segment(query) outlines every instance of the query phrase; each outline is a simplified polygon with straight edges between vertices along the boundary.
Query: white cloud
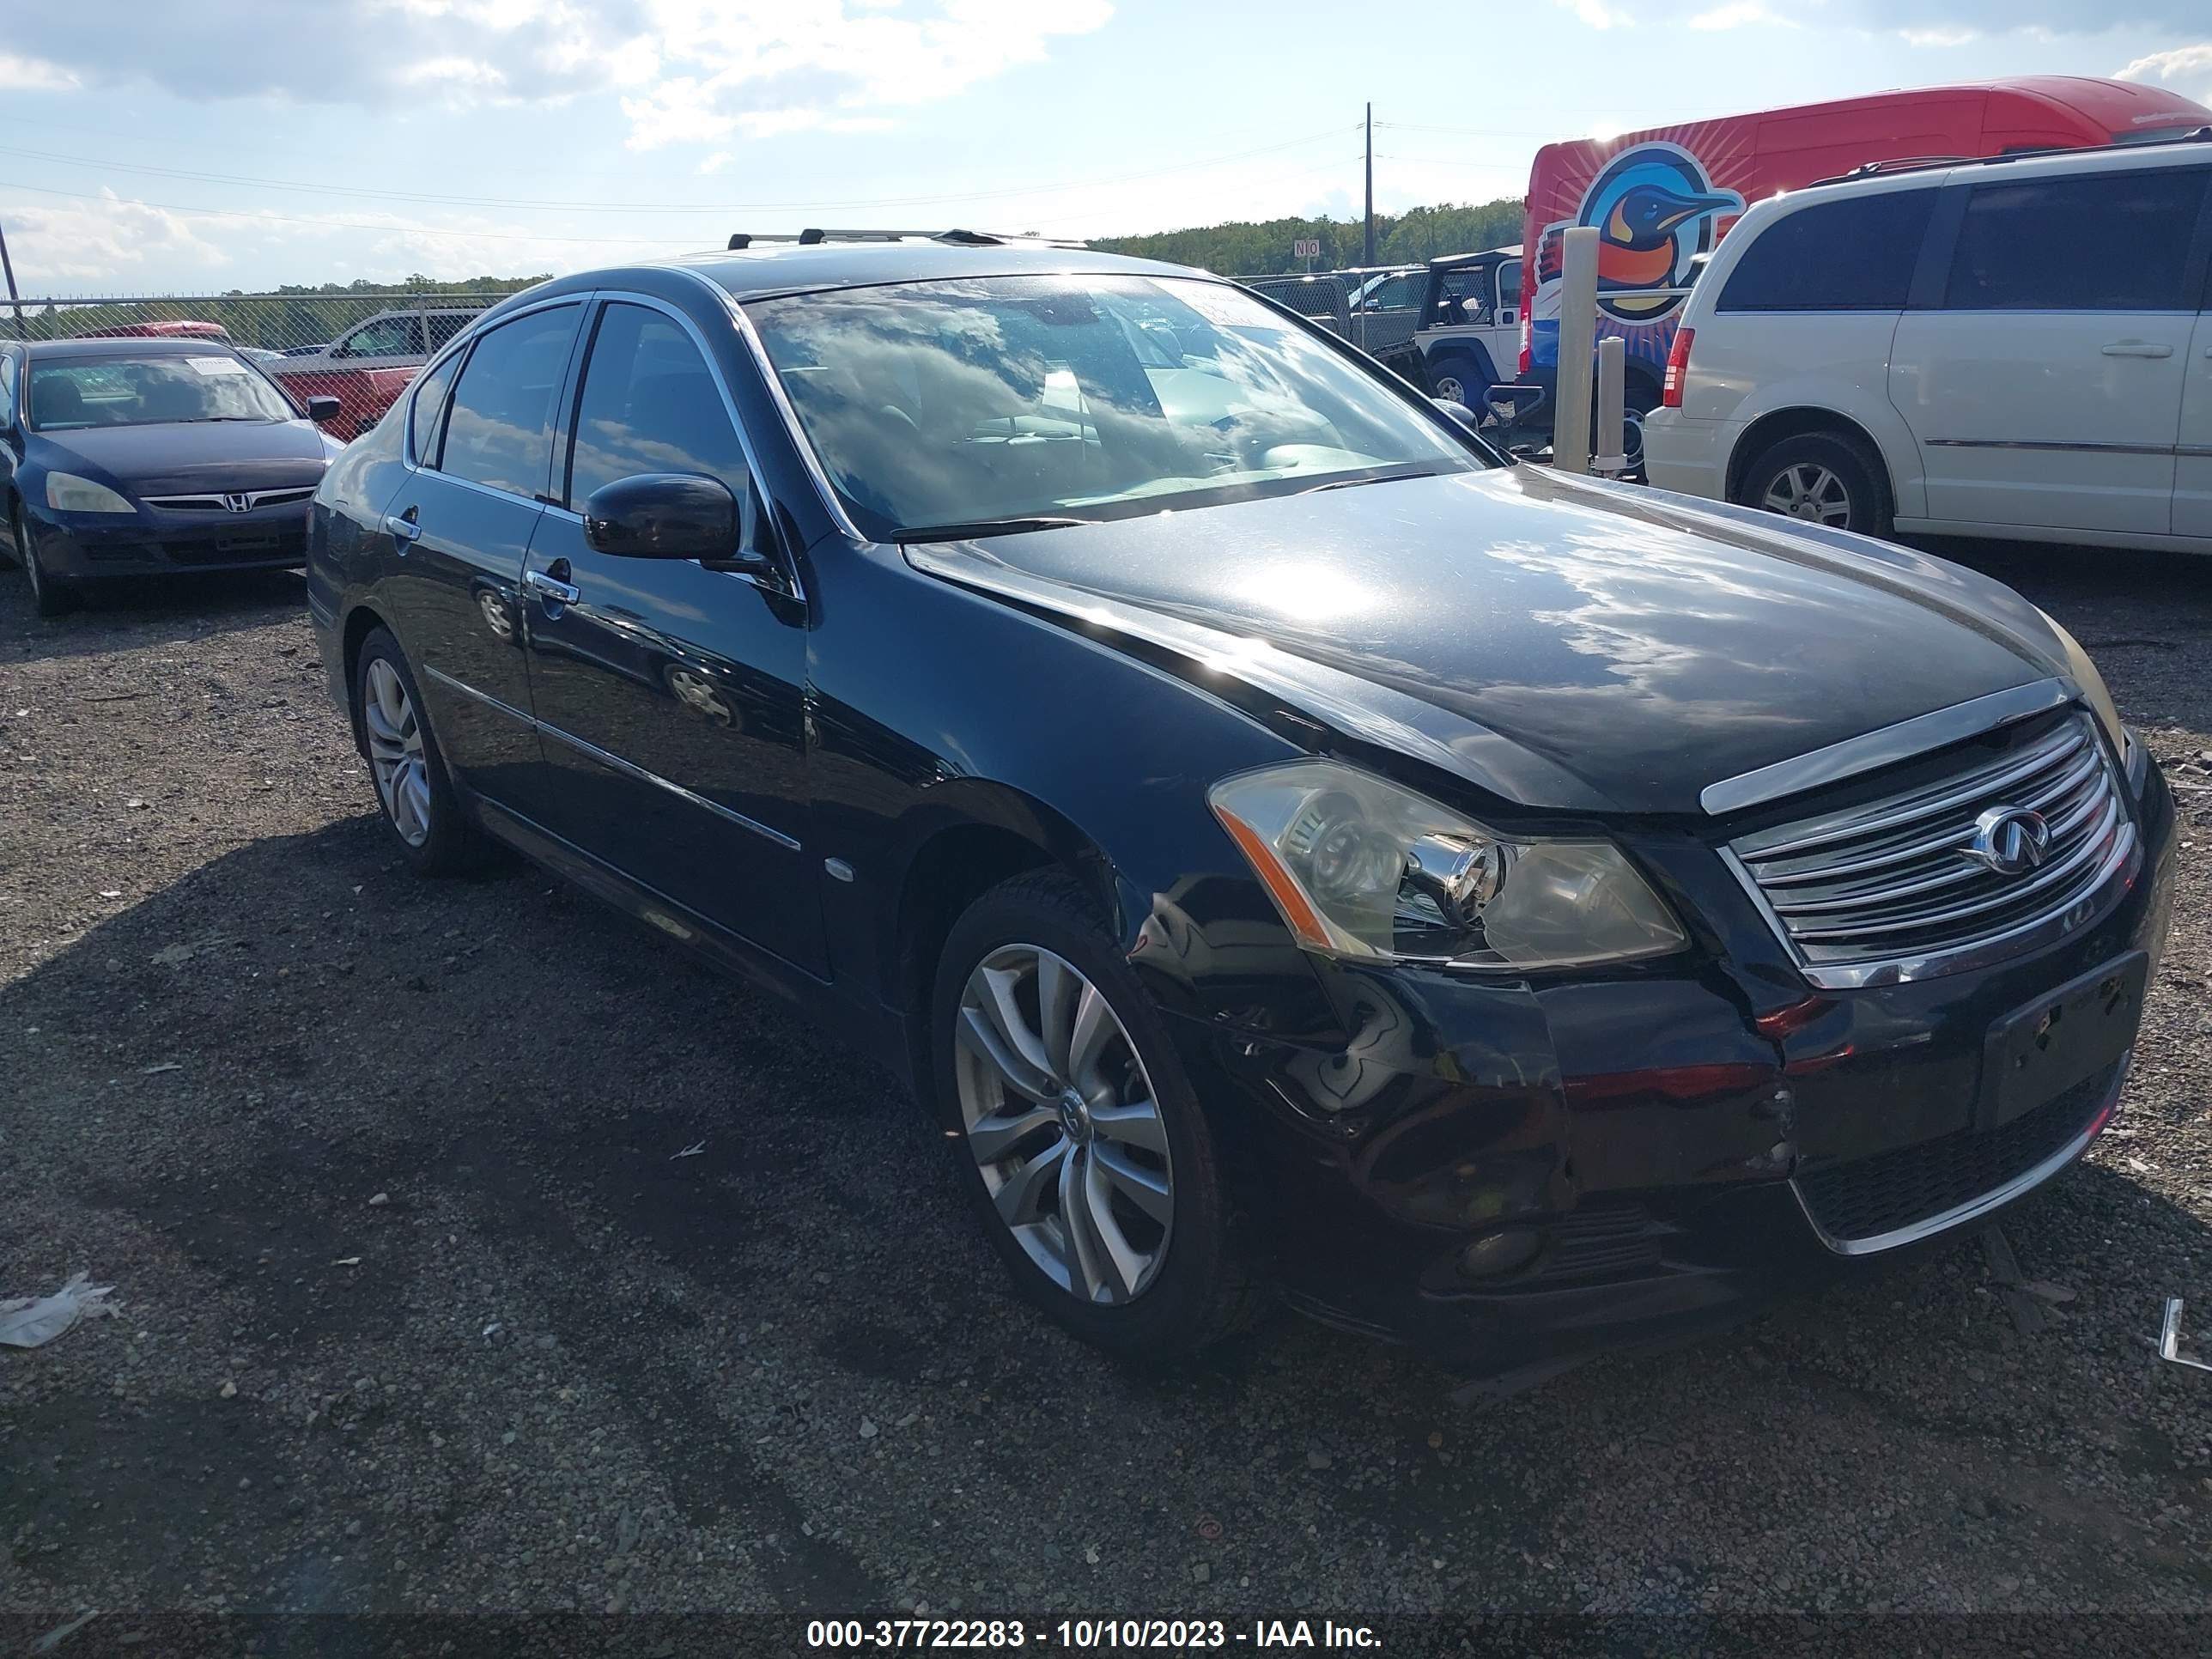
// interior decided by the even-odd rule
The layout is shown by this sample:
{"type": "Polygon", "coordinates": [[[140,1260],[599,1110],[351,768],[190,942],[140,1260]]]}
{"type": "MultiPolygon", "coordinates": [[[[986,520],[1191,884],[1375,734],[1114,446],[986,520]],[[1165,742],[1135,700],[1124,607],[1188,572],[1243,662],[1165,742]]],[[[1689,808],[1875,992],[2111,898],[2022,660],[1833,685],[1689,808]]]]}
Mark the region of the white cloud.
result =
{"type": "Polygon", "coordinates": [[[1570,12],[1586,27],[1599,30],[1632,26],[1634,20],[1630,14],[1606,4],[1604,0],[1553,0],[1554,4],[1570,12]]]}
{"type": "Polygon", "coordinates": [[[23,90],[68,90],[81,84],[78,76],[56,64],[34,58],[0,52],[0,89],[23,90]]]}
{"type": "Polygon", "coordinates": [[[1724,3],[1692,15],[1686,21],[1689,28],[1703,31],[1721,31],[1760,24],[1796,27],[1793,21],[1778,15],[1759,0],[1729,0],[1724,3]]]}
{"type": "MultiPolygon", "coordinates": [[[[9,23],[9,44],[38,56],[0,56],[0,86],[151,81],[185,99],[257,96],[375,106],[431,93],[449,103],[550,103],[615,88],[630,124],[629,147],[640,149],[812,129],[875,130],[892,111],[955,96],[1018,65],[1042,60],[1055,40],[1097,31],[1113,15],[1110,0],[195,0],[193,6],[151,6],[143,0],[73,0],[71,4],[32,8],[9,23]],[[240,39],[257,43],[252,53],[234,49],[240,39]]],[[[1604,0],[1575,0],[1583,11],[1607,15],[1604,0]]]]}
{"type": "Polygon", "coordinates": [[[1966,44],[1978,38],[1978,30],[1964,27],[1909,27],[1898,32],[1907,45],[1917,47],[1948,47],[1966,44]]]}
{"type": "Polygon", "coordinates": [[[2118,79],[2152,82],[2172,88],[2200,102],[2212,102],[2212,40],[2151,53],[2134,60],[2115,72],[2118,79]]]}
{"type": "Polygon", "coordinates": [[[9,246],[19,287],[26,295],[86,291],[88,283],[106,289],[130,283],[132,272],[189,270],[208,274],[229,263],[231,256],[223,238],[201,235],[211,222],[179,213],[118,199],[109,191],[96,200],[62,204],[17,201],[3,209],[13,238],[9,246]]]}
{"type": "Polygon", "coordinates": [[[719,150],[708,154],[700,160],[694,168],[695,173],[700,176],[708,176],[719,172],[733,159],[732,151],[719,150]]]}

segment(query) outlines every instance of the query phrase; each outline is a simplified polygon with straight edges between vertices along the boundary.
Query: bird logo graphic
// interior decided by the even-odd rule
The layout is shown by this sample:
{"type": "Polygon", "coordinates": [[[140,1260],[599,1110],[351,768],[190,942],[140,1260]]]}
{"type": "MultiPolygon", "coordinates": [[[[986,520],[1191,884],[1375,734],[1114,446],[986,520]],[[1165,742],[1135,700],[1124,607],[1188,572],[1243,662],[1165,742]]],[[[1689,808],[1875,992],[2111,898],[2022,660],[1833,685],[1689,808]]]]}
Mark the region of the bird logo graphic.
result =
{"type": "Polygon", "coordinates": [[[1537,262],[1540,283],[1559,277],[1564,231],[1575,225],[1593,227],[1599,232],[1598,303],[1601,311],[1626,324],[1652,322],[1681,304],[1680,289],[1687,285],[1695,257],[1712,248],[1720,216],[1741,213],[1746,203],[1738,192],[1714,188],[1696,157],[1675,144],[1652,143],[1635,146],[1609,161],[1585,191],[1575,218],[1547,227],[1540,240],[1537,262]]]}

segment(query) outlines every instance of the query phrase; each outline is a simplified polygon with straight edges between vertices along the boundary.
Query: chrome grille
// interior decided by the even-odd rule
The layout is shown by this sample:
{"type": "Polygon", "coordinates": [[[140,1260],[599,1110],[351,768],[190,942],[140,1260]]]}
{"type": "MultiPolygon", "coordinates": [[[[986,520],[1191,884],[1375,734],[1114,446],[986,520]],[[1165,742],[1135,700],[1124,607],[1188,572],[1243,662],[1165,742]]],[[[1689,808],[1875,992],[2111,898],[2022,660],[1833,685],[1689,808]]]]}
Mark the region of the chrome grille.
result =
{"type": "Polygon", "coordinates": [[[2136,833],[2091,717],[2077,711],[2023,744],[1929,785],[1749,835],[1729,844],[1732,860],[1814,983],[1839,988],[1918,978],[2000,957],[2070,931],[2093,916],[2109,878],[2136,856],[2136,833]],[[1972,851],[1984,817],[2008,809],[2039,815],[2049,833],[2038,862],[2008,873],[1972,851]]]}
{"type": "Polygon", "coordinates": [[[310,485],[237,493],[246,504],[244,508],[233,508],[224,493],[210,493],[143,497],[146,505],[173,511],[213,512],[250,510],[307,501],[314,493],[315,486],[310,485]]]}

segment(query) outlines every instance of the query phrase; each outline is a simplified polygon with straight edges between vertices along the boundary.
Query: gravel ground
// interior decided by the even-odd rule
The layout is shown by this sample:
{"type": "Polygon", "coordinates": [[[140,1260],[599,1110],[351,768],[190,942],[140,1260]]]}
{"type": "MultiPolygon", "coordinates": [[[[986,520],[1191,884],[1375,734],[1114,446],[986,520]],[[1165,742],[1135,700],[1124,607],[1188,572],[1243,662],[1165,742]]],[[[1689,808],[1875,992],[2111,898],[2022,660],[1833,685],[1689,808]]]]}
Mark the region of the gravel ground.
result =
{"type": "Polygon", "coordinates": [[[0,1632],[27,1638],[99,1610],[60,1652],[161,1634],[179,1614],[775,1612],[760,1628],[795,1643],[807,1612],[987,1616],[1408,1619],[1451,1609],[1665,1620],[1708,1636],[1752,1613],[1911,1614],[1947,1630],[2097,1631],[2106,1618],[2212,1612],[2212,1378],[2157,1366],[2142,1340],[2177,1292],[2212,1350],[2212,563],[1994,548],[1972,553],[2076,630],[2185,793],[2178,921],[2118,1125],[2009,1231],[2027,1274],[2075,1291],[2037,1335],[2017,1331],[1974,1243],[1664,1358],[1604,1361],[1509,1401],[1453,1406],[1450,1379],[1416,1357],[1281,1317],[1200,1367],[1165,1378],[1123,1374],[1012,1302],[921,1115],[890,1084],[754,991],[716,978],[535,872],[424,884],[397,870],[372,820],[370,787],[326,703],[295,577],[130,593],[55,623],[31,616],[19,575],[0,578],[0,1295],[43,1292],[80,1268],[115,1286],[119,1311],[33,1353],[0,1349],[0,1632]]]}

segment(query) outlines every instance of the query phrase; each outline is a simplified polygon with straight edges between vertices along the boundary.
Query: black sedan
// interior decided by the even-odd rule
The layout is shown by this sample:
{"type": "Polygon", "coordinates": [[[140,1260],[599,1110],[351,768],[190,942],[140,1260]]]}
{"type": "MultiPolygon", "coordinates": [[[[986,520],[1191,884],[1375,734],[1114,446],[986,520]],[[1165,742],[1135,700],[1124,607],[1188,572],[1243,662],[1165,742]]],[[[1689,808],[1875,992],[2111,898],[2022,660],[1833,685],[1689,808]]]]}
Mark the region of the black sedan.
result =
{"type": "Polygon", "coordinates": [[[106,577],[301,565],[308,500],[337,447],[325,438],[305,410],[230,346],[204,341],[93,338],[0,345],[0,522],[6,526],[6,547],[26,573],[40,615],[69,610],[86,584],[106,577]]]}
{"type": "Polygon", "coordinates": [[[1183,1350],[1226,1331],[1269,1294],[1346,1326],[1421,1340],[1486,1371],[1531,1369],[1739,1316],[1774,1291],[1883,1260],[1997,1213],[2078,1158],[2115,1109],[2166,919],[2174,816],[2164,781],[2072,638],[2008,588],[1930,556],[1771,517],[1516,467],[1330,335],[1237,288],[1167,265],[967,237],[766,249],[565,277],[503,301],[334,465],[314,500],[307,578],[322,652],[399,854],[424,874],[463,869],[503,842],[702,954],[777,988],[898,1071],[939,1116],[967,1191],[1022,1290],[1075,1332],[1125,1354],[1183,1350]]]}

